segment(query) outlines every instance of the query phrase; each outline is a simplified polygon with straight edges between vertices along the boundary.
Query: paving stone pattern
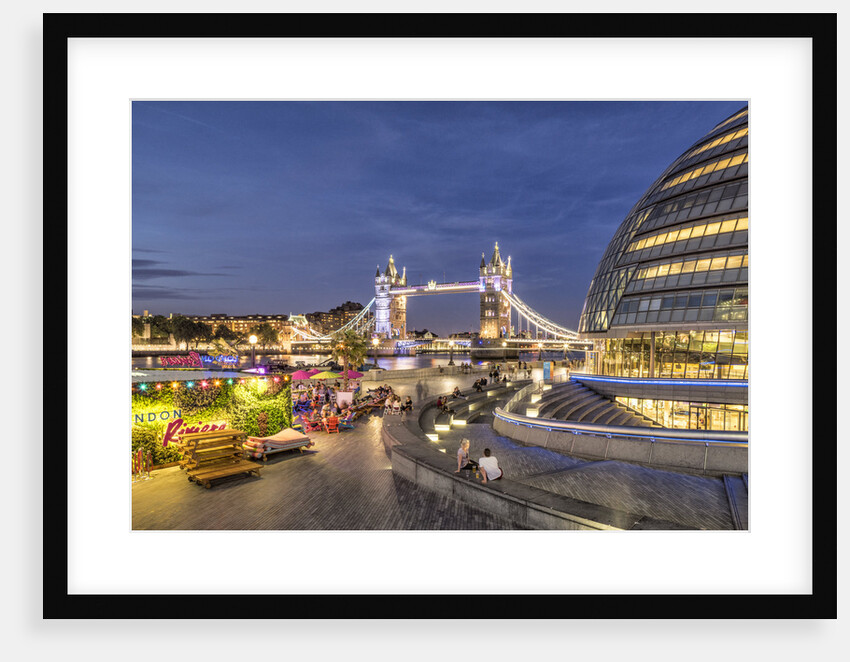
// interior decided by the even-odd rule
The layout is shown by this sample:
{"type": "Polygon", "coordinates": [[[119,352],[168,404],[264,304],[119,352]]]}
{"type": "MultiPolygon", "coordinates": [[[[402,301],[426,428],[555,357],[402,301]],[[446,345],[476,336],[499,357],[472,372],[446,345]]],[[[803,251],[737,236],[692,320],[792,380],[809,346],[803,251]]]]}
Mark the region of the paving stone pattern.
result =
{"type": "MultiPolygon", "coordinates": [[[[238,477],[216,483],[209,490],[188,481],[185,473],[176,467],[156,471],[152,480],[135,483],[132,488],[132,529],[137,530],[243,530],[262,529],[285,530],[395,530],[408,529],[429,530],[452,529],[458,530],[519,529],[518,525],[457,501],[416,487],[413,483],[394,475],[380,436],[380,414],[358,420],[355,429],[329,435],[323,432],[310,433],[317,446],[303,453],[296,451],[274,454],[262,466],[259,477],[238,477]]],[[[452,390],[456,380],[440,379],[420,385],[418,391],[428,397],[452,390]]],[[[392,383],[395,392],[416,397],[417,384],[405,385],[392,383]]],[[[459,384],[464,387],[466,380],[462,377],[459,384]]]]}
{"type": "Polygon", "coordinates": [[[476,419],[475,423],[441,433],[438,444],[454,457],[463,437],[470,439],[470,457],[478,460],[486,446],[495,455],[508,478],[541,489],[587,502],[700,529],[734,529],[723,481],[718,478],[689,475],[639,466],[617,461],[585,461],[534,446],[525,446],[495,433],[491,426],[476,419]]]}
{"type": "MultiPolygon", "coordinates": [[[[518,529],[518,525],[417,486],[393,473],[380,436],[381,415],[374,414],[357,422],[355,429],[332,435],[321,432],[310,433],[317,446],[303,454],[296,451],[273,455],[262,467],[260,477],[239,477],[204,488],[187,480],[185,473],[176,467],[155,472],[153,480],[133,484],[132,529],[167,530],[234,530],[267,529],[281,530],[518,529]]],[[[732,529],[733,525],[722,480],[647,468],[616,461],[586,461],[537,447],[528,447],[496,434],[491,427],[493,408],[506,402],[507,397],[495,400],[475,423],[440,433],[440,444],[453,457],[463,436],[471,440],[470,456],[476,460],[489,446],[510,479],[565,496],[695,528],[732,529]]],[[[419,402],[451,391],[455,384],[467,390],[475,376],[406,381],[393,380],[395,392],[419,402]]]]}

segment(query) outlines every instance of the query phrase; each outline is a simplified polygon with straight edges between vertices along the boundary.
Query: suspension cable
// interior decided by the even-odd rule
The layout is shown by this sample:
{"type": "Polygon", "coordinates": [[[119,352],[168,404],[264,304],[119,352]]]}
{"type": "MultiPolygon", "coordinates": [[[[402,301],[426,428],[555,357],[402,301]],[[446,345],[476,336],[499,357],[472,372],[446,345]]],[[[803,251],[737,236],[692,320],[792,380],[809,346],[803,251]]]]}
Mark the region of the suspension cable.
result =
{"type": "Polygon", "coordinates": [[[299,334],[306,340],[312,340],[316,341],[329,340],[334,333],[353,329],[359,333],[371,327],[374,323],[374,318],[370,318],[364,319],[376,299],[373,298],[357,315],[344,325],[338,329],[328,334],[323,334],[315,330],[308,326],[306,330],[295,328],[294,332],[299,334]]]}
{"type": "Polygon", "coordinates": [[[563,338],[571,340],[578,340],[578,334],[576,331],[566,328],[556,323],[541,315],[527,305],[515,294],[501,290],[502,294],[517,312],[531,324],[559,338],[563,338]]]}

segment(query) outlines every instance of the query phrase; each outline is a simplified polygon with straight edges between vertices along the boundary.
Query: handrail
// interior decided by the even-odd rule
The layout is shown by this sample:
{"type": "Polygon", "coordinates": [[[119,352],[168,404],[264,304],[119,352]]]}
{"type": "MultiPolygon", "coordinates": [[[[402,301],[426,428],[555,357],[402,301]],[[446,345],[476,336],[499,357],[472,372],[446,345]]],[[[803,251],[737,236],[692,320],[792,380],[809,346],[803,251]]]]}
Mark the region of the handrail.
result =
{"type": "Polygon", "coordinates": [[[708,445],[728,445],[743,446],[749,443],[748,433],[742,432],[690,430],[682,430],[663,428],[645,428],[626,426],[614,426],[530,417],[509,412],[497,407],[494,411],[494,417],[507,422],[528,427],[540,428],[580,434],[584,433],[597,435],[639,438],[653,441],[657,439],[662,440],[696,442],[708,445]]]}
{"type": "Polygon", "coordinates": [[[628,426],[615,426],[531,417],[515,413],[527,396],[535,392],[542,392],[543,385],[552,384],[568,381],[570,377],[569,373],[546,380],[540,380],[521,389],[503,407],[494,409],[494,416],[509,423],[553,430],[569,431],[575,433],[602,434],[608,436],[623,436],[635,438],[664,439],[683,441],[702,442],[709,444],[723,444],[748,445],[750,436],[746,432],[692,430],[683,430],[664,428],[644,428],[628,426]],[[651,430],[651,432],[642,432],[642,430],[651,430]]]}

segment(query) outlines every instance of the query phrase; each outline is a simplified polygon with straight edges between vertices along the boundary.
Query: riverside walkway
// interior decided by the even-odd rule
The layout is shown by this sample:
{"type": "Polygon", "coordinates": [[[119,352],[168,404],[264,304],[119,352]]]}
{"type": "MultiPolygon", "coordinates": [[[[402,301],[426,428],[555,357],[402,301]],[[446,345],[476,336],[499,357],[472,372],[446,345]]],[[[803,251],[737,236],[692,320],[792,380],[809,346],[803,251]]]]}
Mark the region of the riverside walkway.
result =
{"type": "MultiPolygon", "coordinates": [[[[275,454],[262,465],[259,478],[249,477],[223,482],[208,490],[188,481],[184,472],[175,467],[155,471],[153,479],[132,485],[132,529],[137,530],[429,530],[452,529],[460,530],[519,529],[516,524],[449,498],[419,488],[407,480],[394,475],[381,438],[381,415],[372,415],[358,420],[354,429],[335,434],[314,432],[309,435],[317,443],[310,451],[275,454]]],[[[397,393],[419,399],[449,391],[456,385],[467,388],[478,375],[459,375],[455,377],[435,376],[426,380],[387,380],[397,393]]]]}
{"type": "MultiPolygon", "coordinates": [[[[260,476],[224,482],[207,491],[188,481],[184,473],[177,467],[155,471],[153,479],[132,485],[132,529],[137,530],[255,530],[355,530],[520,529],[516,523],[462,502],[422,488],[394,473],[381,436],[382,416],[374,415],[358,420],[355,429],[336,434],[310,433],[316,444],[310,451],[277,454],[264,463],[260,476]]],[[[488,411],[473,423],[441,434],[438,444],[453,458],[462,436],[471,439],[470,456],[476,458],[489,446],[511,480],[574,499],[669,523],[671,528],[728,530],[734,528],[721,479],[664,471],[616,461],[585,461],[538,447],[528,447],[496,434],[491,427],[492,416],[488,411]]],[[[398,395],[410,395],[417,404],[432,400],[456,386],[467,392],[478,374],[453,376],[435,375],[387,379],[398,395]]],[[[489,408],[503,404],[506,397],[493,400],[489,408]]],[[[406,423],[415,421],[416,413],[406,423]]]]}

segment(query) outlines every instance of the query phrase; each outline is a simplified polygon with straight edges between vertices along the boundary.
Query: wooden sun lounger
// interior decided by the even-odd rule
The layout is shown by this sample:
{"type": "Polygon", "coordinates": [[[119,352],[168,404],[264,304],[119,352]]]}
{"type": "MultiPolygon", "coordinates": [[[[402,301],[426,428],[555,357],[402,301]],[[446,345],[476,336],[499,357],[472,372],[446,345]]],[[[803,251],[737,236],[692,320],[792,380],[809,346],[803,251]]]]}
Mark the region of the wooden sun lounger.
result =
{"type": "Polygon", "coordinates": [[[251,457],[264,461],[268,460],[268,456],[279,452],[298,449],[302,454],[305,447],[308,448],[314,444],[313,440],[305,436],[302,438],[284,441],[279,441],[269,438],[263,438],[249,437],[250,441],[255,442],[260,442],[262,445],[262,449],[250,444],[245,445],[244,450],[251,457]]]}

